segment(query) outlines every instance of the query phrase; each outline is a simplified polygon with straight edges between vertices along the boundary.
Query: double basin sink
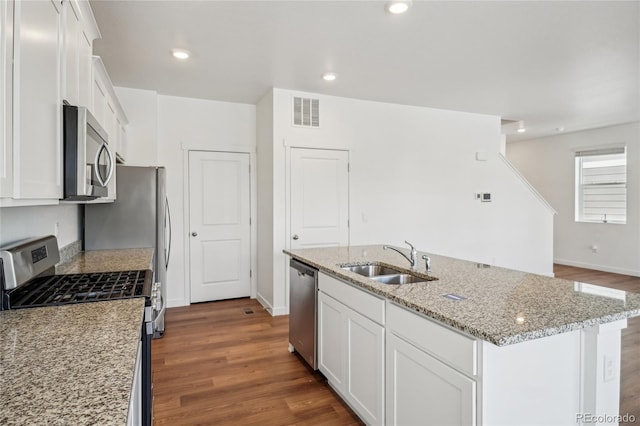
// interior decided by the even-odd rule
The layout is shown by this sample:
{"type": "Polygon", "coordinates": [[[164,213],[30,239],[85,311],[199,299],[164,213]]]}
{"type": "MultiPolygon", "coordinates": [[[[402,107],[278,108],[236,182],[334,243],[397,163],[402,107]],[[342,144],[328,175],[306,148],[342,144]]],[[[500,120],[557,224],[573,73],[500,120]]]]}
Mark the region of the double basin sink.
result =
{"type": "Polygon", "coordinates": [[[427,275],[419,275],[406,272],[383,265],[372,263],[373,264],[359,265],[343,265],[341,269],[352,272],[368,278],[383,284],[406,284],[436,280],[437,278],[427,275]]]}

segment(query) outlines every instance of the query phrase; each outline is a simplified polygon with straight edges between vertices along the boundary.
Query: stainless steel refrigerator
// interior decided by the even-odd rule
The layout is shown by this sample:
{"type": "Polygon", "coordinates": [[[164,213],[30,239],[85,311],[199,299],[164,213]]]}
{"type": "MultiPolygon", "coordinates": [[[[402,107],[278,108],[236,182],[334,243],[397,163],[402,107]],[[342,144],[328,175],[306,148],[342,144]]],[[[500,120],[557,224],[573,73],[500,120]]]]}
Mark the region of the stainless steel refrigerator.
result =
{"type": "Polygon", "coordinates": [[[154,247],[153,264],[156,282],[161,283],[162,307],[156,307],[161,313],[154,323],[154,337],[160,337],[164,331],[164,310],[166,303],[167,269],[170,257],[171,235],[170,210],[166,192],[166,171],[164,167],[142,167],[118,165],[116,173],[116,199],[113,203],[103,204],[85,204],[84,227],[84,244],[85,250],[140,248],[154,247]]]}

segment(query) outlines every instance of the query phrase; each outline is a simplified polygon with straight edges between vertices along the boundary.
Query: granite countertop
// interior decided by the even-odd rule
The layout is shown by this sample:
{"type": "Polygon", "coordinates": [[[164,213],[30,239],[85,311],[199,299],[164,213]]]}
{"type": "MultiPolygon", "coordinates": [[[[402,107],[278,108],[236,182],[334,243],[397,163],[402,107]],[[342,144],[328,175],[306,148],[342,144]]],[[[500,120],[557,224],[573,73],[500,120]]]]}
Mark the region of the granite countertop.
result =
{"type": "Polygon", "coordinates": [[[132,386],[144,307],[144,298],[76,304],[53,307],[23,309],[0,312],[0,425],[125,425],[127,421],[129,398],[132,386]]]}
{"type": "Polygon", "coordinates": [[[154,252],[154,248],[139,248],[135,249],[96,250],[80,252],[69,261],[56,266],[56,274],[68,274],[117,271],[153,269],[152,264],[154,252]]]}
{"type": "MultiPolygon", "coordinates": [[[[593,285],[558,279],[431,254],[432,274],[437,280],[411,284],[394,285],[382,284],[352,272],[341,269],[341,265],[377,262],[408,271],[409,263],[397,253],[382,249],[382,245],[290,250],[284,252],[319,269],[408,308],[419,312],[469,334],[499,346],[513,344],[640,315],[640,295],[593,285]],[[452,300],[444,298],[445,293],[463,296],[465,300],[452,300]]],[[[420,261],[420,270],[425,271],[424,261],[420,261]]]]}

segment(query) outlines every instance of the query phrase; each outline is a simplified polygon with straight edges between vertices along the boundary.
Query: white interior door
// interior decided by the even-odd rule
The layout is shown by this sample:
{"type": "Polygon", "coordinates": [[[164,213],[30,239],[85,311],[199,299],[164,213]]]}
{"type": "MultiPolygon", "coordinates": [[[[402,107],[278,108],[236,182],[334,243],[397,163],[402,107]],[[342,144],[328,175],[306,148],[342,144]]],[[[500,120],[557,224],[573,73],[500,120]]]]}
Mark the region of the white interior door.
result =
{"type": "Polygon", "coordinates": [[[191,303],[250,296],[250,171],[249,154],[197,151],[189,151],[190,258],[191,303]]]}
{"type": "Polygon", "coordinates": [[[291,181],[291,249],[311,247],[332,246],[344,246],[349,244],[349,238],[348,208],[349,202],[349,153],[345,151],[334,150],[292,148],[290,177],[291,181]]]}

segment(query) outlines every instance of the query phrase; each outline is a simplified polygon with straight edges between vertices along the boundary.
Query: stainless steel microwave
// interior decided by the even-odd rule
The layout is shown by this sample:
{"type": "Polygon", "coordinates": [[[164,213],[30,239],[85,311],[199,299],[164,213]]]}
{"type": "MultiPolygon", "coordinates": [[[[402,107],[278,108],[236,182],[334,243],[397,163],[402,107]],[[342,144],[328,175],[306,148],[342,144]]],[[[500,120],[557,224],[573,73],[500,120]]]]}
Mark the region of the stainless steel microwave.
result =
{"type": "Polygon", "coordinates": [[[64,105],[63,110],[64,169],[64,200],[73,201],[86,201],[108,196],[108,186],[115,170],[115,158],[108,147],[108,135],[91,113],[84,107],[64,105]]]}

